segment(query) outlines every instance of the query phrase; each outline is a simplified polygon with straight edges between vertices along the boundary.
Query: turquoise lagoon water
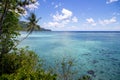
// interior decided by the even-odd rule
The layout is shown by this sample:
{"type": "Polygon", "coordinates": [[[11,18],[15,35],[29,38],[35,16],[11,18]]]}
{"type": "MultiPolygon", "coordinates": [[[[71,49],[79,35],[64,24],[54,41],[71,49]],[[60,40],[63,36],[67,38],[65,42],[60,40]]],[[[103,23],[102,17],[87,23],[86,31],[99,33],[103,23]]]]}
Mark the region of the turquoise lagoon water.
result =
{"type": "MultiPolygon", "coordinates": [[[[77,74],[73,80],[77,79],[75,78],[87,74],[91,76],[93,80],[120,80],[120,32],[33,32],[29,37],[20,44],[20,47],[27,46],[29,46],[29,48],[35,51],[41,58],[45,60],[45,67],[46,69],[51,66],[51,67],[55,67],[56,66],[56,62],[59,62],[63,60],[63,58],[71,59],[69,58],[75,59],[76,68],[75,66],[74,70],[78,71],[77,74]],[[91,73],[88,71],[92,71],[91,73]]],[[[25,36],[25,34],[24,32],[20,33],[22,34],[21,37],[25,36]]]]}

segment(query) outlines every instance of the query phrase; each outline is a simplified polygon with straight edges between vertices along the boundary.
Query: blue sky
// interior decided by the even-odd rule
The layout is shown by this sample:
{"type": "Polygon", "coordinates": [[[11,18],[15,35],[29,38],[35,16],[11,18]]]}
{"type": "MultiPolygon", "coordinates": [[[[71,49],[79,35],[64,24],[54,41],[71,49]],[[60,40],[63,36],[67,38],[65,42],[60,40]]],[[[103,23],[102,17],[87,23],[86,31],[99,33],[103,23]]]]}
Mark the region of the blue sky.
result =
{"type": "Polygon", "coordinates": [[[38,0],[37,5],[35,7],[35,13],[37,16],[38,17],[42,17],[38,24],[42,27],[45,28],[50,29],[54,31],[120,31],[120,1],[118,0],[38,0]]]}

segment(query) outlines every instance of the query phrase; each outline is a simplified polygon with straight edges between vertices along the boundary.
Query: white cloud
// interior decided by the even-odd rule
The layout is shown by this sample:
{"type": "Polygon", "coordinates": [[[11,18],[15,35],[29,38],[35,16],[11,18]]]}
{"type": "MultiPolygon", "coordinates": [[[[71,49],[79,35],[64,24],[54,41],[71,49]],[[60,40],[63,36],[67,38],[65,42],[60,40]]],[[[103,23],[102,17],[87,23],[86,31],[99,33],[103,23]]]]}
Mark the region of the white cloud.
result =
{"type": "Polygon", "coordinates": [[[85,20],[89,23],[94,23],[94,20],[91,18],[89,18],[85,20]]]}
{"type": "Polygon", "coordinates": [[[15,12],[22,16],[22,15],[25,16],[27,15],[27,10],[24,8],[31,9],[29,10],[34,10],[36,7],[37,9],[40,4],[35,0],[32,0],[32,2],[35,2],[25,6],[25,8],[19,6],[17,8],[23,11],[23,13],[21,15],[17,9],[16,8],[15,12]]]}
{"type": "Polygon", "coordinates": [[[112,17],[111,19],[99,20],[99,24],[100,24],[104,25],[113,23],[117,22],[116,17],[112,17]]]}
{"type": "Polygon", "coordinates": [[[57,8],[61,6],[61,3],[60,3],[54,6],[56,7],[53,8],[57,8]]]}
{"type": "Polygon", "coordinates": [[[62,10],[62,14],[57,13],[56,15],[53,15],[53,19],[56,21],[59,21],[70,18],[71,16],[72,18],[72,12],[64,8],[62,10]]]}
{"type": "Polygon", "coordinates": [[[117,2],[119,0],[109,0],[105,3],[107,4],[114,3],[112,2],[117,2]]]}
{"type": "Polygon", "coordinates": [[[116,17],[112,17],[111,19],[107,19],[95,21],[94,20],[93,18],[87,18],[86,20],[87,22],[88,23],[83,25],[91,24],[92,26],[96,26],[98,24],[102,25],[106,25],[110,24],[115,23],[117,22],[116,17]]]}
{"type": "Polygon", "coordinates": [[[55,8],[58,8],[59,6],[60,5],[55,5],[55,8]]]}
{"type": "Polygon", "coordinates": [[[72,19],[73,22],[78,22],[77,16],[76,18],[75,15],[72,19]]]}
{"type": "Polygon", "coordinates": [[[87,18],[86,20],[88,24],[91,24],[92,26],[96,26],[97,23],[92,19],[94,18],[87,18]]]}
{"type": "Polygon", "coordinates": [[[67,18],[72,16],[72,12],[68,10],[63,8],[62,11],[63,15],[64,13],[63,18],[67,18]]]}
{"type": "Polygon", "coordinates": [[[44,26],[47,27],[58,27],[56,28],[61,27],[66,27],[64,26],[70,22],[70,20],[66,19],[68,20],[64,20],[60,22],[54,21],[46,23],[44,23],[44,26]]]}
{"type": "Polygon", "coordinates": [[[114,11],[113,16],[120,16],[120,13],[116,12],[115,13],[114,11]]]}
{"type": "Polygon", "coordinates": [[[37,2],[34,3],[26,6],[26,8],[28,8],[32,10],[36,8],[38,8],[39,5],[41,5],[37,2]]]}
{"type": "Polygon", "coordinates": [[[57,29],[60,28],[58,29],[63,28],[68,27],[66,25],[72,22],[78,22],[78,20],[76,16],[73,16],[73,12],[67,9],[63,8],[61,11],[61,13],[57,12],[56,14],[52,16],[53,20],[47,23],[44,23],[44,27],[47,28],[57,29]]]}
{"type": "Polygon", "coordinates": [[[21,16],[26,16],[27,14],[27,10],[26,12],[25,8],[18,6],[16,10],[15,8],[15,13],[19,14],[21,16]],[[19,13],[18,9],[19,9],[23,12],[21,13],[19,13]]]}
{"type": "Polygon", "coordinates": [[[50,22],[46,25],[51,26],[55,27],[60,25],[59,24],[58,22],[50,22]]]}

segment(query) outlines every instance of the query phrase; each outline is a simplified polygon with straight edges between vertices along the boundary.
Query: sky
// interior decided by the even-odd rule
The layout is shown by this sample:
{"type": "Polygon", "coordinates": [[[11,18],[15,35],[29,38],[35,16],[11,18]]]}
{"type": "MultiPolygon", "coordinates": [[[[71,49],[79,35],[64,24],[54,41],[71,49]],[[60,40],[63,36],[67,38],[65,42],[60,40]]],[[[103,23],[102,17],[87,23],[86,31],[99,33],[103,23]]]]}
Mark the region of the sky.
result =
{"type": "Polygon", "coordinates": [[[38,0],[34,5],[30,5],[31,11],[34,7],[35,8],[34,11],[38,18],[41,17],[43,18],[37,23],[42,27],[48,29],[50,29],[54,31],[120,31],[120,0],[38,0]]]}

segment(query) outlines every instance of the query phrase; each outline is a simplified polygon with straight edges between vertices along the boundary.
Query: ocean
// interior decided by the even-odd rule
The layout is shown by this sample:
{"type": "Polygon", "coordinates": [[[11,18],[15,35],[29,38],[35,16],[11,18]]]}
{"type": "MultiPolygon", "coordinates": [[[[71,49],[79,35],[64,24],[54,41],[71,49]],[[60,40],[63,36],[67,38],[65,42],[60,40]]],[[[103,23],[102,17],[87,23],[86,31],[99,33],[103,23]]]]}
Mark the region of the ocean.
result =
{"type": "MultiPolygon", "coordinates": [[[[54,31],[50,32],[34,32],[25,40],[21,43],[20,43],[19,47],[22,47],[29,46],[29,49],[35,51],[40,57],[40,58],[44,60],[45,65],[44,67],[46,70],[50,68],[57,69],[52,71],[60,72],[60,70],[62,70],[60,66],[57,66],[64,60],[73,60],[74,65],[75,64],[71,70],[76,71],[75,75],[73,75],[73,80],[75,80],[81,76],[84,75],[88,74],[89,75],[92,77],[92,80],[120,80],[120,32],[110,31],[109,32],[105,31],[104,32],[102,31],[96,32],[98,31],[62,31],[54,31]],[[55,68],[56,67],[58,68],[55,68]]],[[[25,36],[26,34],[25,32],[21,32],[21,38],[25,36]]]]}

